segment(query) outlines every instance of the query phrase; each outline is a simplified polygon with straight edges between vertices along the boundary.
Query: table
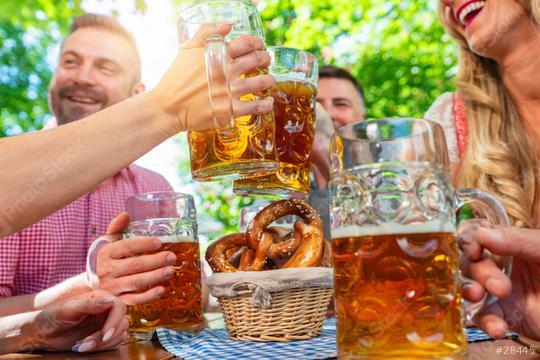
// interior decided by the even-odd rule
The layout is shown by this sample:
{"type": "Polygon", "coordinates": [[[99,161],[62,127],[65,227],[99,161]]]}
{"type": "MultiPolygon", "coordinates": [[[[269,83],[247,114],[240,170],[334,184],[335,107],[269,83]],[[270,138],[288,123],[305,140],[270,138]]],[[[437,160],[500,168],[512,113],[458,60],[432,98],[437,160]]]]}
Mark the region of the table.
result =
{"type": "MultiPolygon", "coordinates": [[[[125,360],[141,359],[142,360],[171,360],[175,358],[162,348],[159,342],[132,342],[121,346],[118,350],[109,352],[90,354],[62,353],[50,354],[17,354],[0,356],[0,360],[12,359],[21,360],[65,360],[69,359],[90,360],[108,360],[112,359],[125,360]]],[[[533,355],[524,353],[526,346],[515,341],[511,340],[501,340],[497,341],[491,341],[469,344],[469,354],[464,358],[468,360],[513,360],[522,359],[527,360],[540,359],[540,354],[533,355]],[[521,354],[516,352],[521,351],[521,354]]]]}

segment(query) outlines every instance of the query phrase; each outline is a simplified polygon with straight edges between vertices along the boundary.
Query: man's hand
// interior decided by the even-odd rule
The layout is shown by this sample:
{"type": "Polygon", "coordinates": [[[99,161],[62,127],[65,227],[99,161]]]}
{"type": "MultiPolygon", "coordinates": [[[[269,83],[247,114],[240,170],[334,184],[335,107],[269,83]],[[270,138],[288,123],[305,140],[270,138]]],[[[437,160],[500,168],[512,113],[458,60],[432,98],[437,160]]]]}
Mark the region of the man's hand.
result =
{"type": "Polygon", "coordinates": [[[129,225],[129,216],[124,212],[110,222],[106,237],[111,242],[102,247],[97,255],[97,265],[96,270],[99,281],[99,288],[110,292],[118,296],[128,305],[144,304],[162,297],[165,291],[164,287],[157,285],[171,278],[175,274],[172,266],[176,260],[175,253],[164,251],[149,255],[143,255],[148,252],[154,252],[160,249],[162,243],[156,238],[135,238],[121,240],[123,230],[129,225]]]}
{"type": "Polygon", "coordinates": [[[464,297],[468,300],[474,302],[480,301],[487,292],[499,297],[497,301],[483,309],[476,317],[477,324],[494,338],[502,338],[508,330],[513,330],[532,339],[540,340],[540,231],[520,228],[506,228],[490,225],[481,221],[464,221],[460,225],[458,233],[458,240],[469,261],[465,270],[468,276],[474,280],[470,283],[465,284],[463,291],[464,297]],[[513,268],[510,278],[501,271],[492,259],[483,256],[483,249],[489,250],[492,254],[500,256],[513,256],[513,268]]]}
{"type": "Polygon", "coordinates": [[[70,350],[80,352],[98,351],[113,349],[119,346],[127,337],[128,322],[126,316],[126,305],[119,299],[104,291],[92,291],[49,306],[38,312],[13,315],[2,319],[2,328],[0,332],[11,342],[9,352],[28,350],[65,351],[70,350]],[[10,338],[10,334],[17,334],[10,338]]]}

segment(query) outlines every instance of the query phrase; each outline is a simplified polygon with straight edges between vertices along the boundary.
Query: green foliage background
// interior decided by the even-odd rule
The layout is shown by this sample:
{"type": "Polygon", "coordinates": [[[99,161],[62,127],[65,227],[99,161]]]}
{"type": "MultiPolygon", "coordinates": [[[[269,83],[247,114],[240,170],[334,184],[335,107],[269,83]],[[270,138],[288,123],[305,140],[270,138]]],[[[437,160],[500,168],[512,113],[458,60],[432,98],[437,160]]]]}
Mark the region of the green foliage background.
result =
{"type": "Polygon", "coordinates": [[[455,75],[457,50],[438,21],[436,10],[437,0],[389,0],[383,1],[361,0],[352,1],[348,0],[261,0],[257,3],[266,26],[266,39],[268,44],[283,45],[305,49],[317,55],[321,63],[338,65],[349,69],[365,88],[368,117],[409,116],[422,116],[437,96],[454,88],[451,78],[455,75]]]}
{"type": "MultiPolygon", "coordinates": [[[[456,71],[456,49],[438,22],[436,11],[437,0],[387,0],[383,1],[363,0],[254,0],[264,20],[267,45],[283,45],[305,49],[316,54],[321,63],[346,67],[357,77],[365,88],[368,117],[405,116],[421,116],[440,93],[453,90],[452,78],[456,71]]],[[[0,121],[0,137],[40,128],[49,115],[47,103],[47,88],[51,74],[49,59],[53,44],[58,43],[67,30],[72,16],[81,13],[82,0],[13,0],[0,2],[0,98],[2,102],[0,121]]],[[[253,201],[234,197],[230,190],[230,184],[194,184],[199,198],[199,212],[216,219],[224,225],[226,232],[235,230],[239,208],[253,201]]],[[[133,0],[138,10],[143,13],[152,0],[133,0]]],[[[171,0],[179,8],[192,0],[171,0]]],[[[181,173],[186,174],[190,167],[185,161],[180,166],[181,173]]]]}

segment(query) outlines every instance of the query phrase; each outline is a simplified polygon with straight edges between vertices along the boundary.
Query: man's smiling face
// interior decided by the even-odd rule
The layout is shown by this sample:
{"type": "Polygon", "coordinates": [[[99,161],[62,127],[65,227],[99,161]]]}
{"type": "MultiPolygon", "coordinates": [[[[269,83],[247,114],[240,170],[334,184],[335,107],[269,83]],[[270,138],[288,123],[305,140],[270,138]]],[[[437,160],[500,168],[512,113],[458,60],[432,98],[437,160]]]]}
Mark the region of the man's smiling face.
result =
{"type": "Polygon", "coordinates": [[[59,125],[68,123],[82,118],[123,100],[137,93],[141,85],[136,83],[135,65],[136,57],[133,48],[127,40],[117,34],[100,29],[88,27],[79,29],[68,36],[62,46],[59,63],[53,74],[49,90],[49,99],[50,107],[59,125]]]}

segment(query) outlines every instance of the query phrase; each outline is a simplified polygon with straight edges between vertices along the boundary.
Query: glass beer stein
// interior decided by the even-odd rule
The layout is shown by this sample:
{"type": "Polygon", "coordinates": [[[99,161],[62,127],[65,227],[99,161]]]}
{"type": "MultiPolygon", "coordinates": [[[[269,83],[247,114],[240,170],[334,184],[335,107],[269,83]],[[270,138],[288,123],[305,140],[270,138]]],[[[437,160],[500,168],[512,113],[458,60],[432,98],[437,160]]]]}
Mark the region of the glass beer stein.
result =
{"type": "MultiPolygon", "coordinates": [[[[458,245],[455,240],[456,212],[463,204],[475,206],[475,210],[494,223],[509,226],[509,221],[503,206],[492,196],[482,191],[471,189],[452,190],[450,183],[448,154],[443,128],[437,123],[421,119],[403,118],[399,119],[383,119],[348,125],[335,132],[331,144],[331,217],[332,251],[335,279],[335,297],[338,320],[337,341],[339,357],[343,359],[408,359],[459,358],[466,348],[467,340],[464,324],[465,314],[461,292],[458,245]]],[[[508,275],[510,269],[510,258],[501,258],[502,266],[508,275]]]]}
{"type": "MultiPolygon", "coordinates": [[[[213,0],[199,2],[181,12],[178,22],[179,42],[183,44],[189,41],[204,24],[233,23],[233,30],[224,38],[217,36],[210,37],[206,42],[206,55],[207,75],[215,128],[210,130],[188,132],[192,178],[198,181],[210,181],[241,178],[248,176],[260,176],[271,173],[278,168],[278,159],[274,139],[274,120],[272,112],[262,115],[243,116],[233,119],[232,98],[227,69],[228,58],[225,42],[243,35],[253,35],[264,39],[261,20],[256,8],[248,0],[213,0]],[[223,105],[229,111],[215,111],[215,104],[223,105]],[[218,124],[229,124],[225,129],[218,124]]],[[[263,94],[246,94],[241,100],[250,101],[270,95],[267,91],[263,94]]],[[[243,76],[250,77],[268,73],[267,69],[255,69],[243,76]]]]}
{"type": "Polygon", "coordinates": [[[315,56],[307,52],[297,49],[282,47],[268,47],[268,51],[272,59],[269,70],[276,80],[276,85],[270,91],[274,99],[275,137],[276,145],[279,156],[279,168],[275,173],[260,177],[253,177],[235,181],[234,186],[234,192],[240,195],[256,195],[286,197],[306,198],[309,192],[310,184],[311,152],[315,131],[315,109],[318,79],[318,65],[315,56]]]}
{"type": "Polygon", "coordinates": [[[160,249],[149,254],[165,251],[172,251],[177,257],[174,267],[175,273],[172,278],[159,285],[165,286],[165,295],[161,298],[150,303],[128,307],[129,332],[137,338],[149,339],[156,327],[162,327],[185,331],[198,331],[204,327],[204,318],[202,313],[201,290],[201,272],[195,207],[192,195],[170,192],[154,192],[135,195],[126,201],[126,209],[130,216],[130,223],[126,234],[127,238],[148,237],[158,237],[163,244],[160,249]]]}

